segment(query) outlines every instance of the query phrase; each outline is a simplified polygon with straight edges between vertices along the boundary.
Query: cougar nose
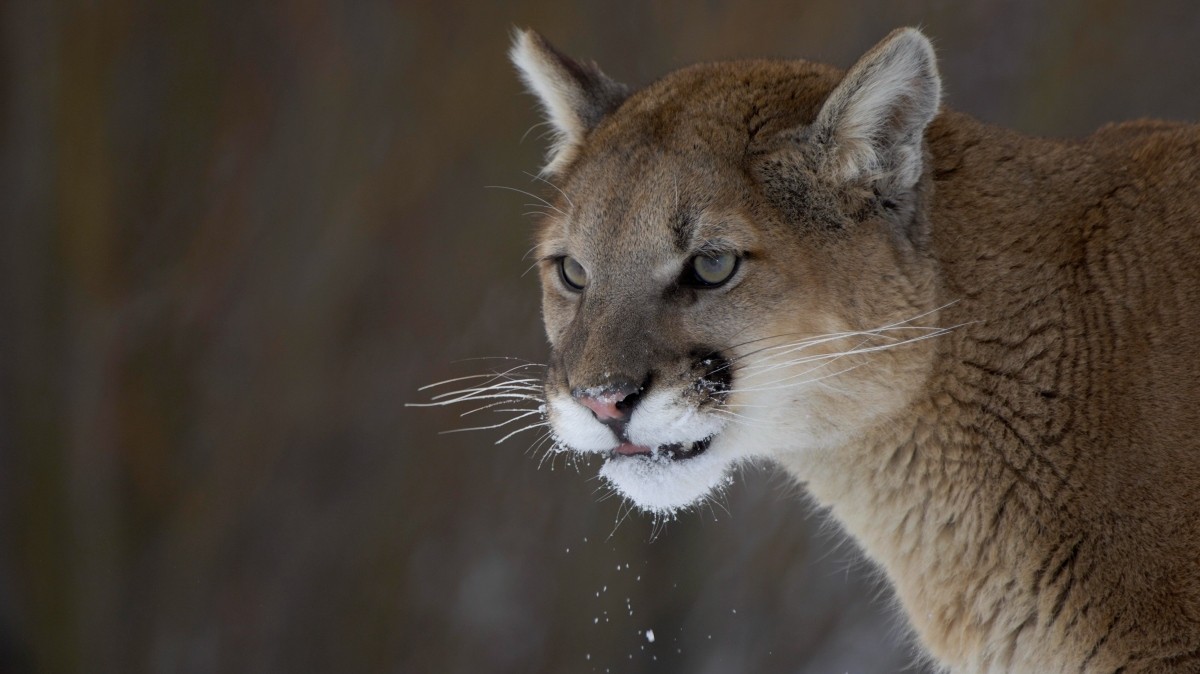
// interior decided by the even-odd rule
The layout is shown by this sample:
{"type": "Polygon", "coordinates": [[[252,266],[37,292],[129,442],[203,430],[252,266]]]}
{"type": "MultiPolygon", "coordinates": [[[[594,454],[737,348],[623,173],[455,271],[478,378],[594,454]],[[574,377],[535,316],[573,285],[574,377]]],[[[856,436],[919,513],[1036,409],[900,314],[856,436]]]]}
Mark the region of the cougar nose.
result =
{"type": "Polygon", "coordinates": [[[602,422],[623,422],[628,420],[639,397],[640,387],[629,382],[621,382],[600,387],[582,388],[573,391],[573,396],[583,405],[590,409],[598,420],[602,422]]]}

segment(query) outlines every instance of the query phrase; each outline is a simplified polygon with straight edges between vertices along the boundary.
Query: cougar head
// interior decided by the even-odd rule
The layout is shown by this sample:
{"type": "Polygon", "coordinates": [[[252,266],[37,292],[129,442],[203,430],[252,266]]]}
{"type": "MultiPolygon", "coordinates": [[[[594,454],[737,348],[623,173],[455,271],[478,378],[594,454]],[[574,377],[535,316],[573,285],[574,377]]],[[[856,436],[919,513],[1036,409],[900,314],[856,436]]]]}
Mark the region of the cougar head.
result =
{"type": "Polygon", "coordinates": [[[554,187],[554,212],[543,218],[537,240],[545,325],[552,352],[544,384],[549,421],[561,449],[603,457],[602,477],[642,509],[665,514],[698,502],[728,482],[732,466],[755,457],[782,462],[799,471],[886,421],[910,400],[929,367],[933,263],[924,252],[927,227],[921,206],[927,189],[923,134],[939,108],[940,86],[932,48],[920,32],[906,28],[892,33],[846,73],[810,62],[737,62],[687,67],[635,93],[593,66],[567,58],[534,32],[518,32],[510,55],[524,81],[542,105],[555,135],[542,174],[554,187]]]}

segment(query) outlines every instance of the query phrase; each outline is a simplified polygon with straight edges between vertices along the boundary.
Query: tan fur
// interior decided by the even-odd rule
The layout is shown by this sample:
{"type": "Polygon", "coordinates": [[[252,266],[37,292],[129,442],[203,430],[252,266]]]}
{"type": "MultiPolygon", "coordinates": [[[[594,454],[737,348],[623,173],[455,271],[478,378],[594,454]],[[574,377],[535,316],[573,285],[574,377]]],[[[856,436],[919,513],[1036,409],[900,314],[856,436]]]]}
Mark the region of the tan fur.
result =
{"type": "MultiPolygon", "coordinates": [[[[861,176],[846,168],[865,156],[859,148],[841,162],[835,142],[814,135],[844,73],[814,63],[749,61],[687,67],[630,96],[583,130],[551,174],[559,215],[547,218],[540,235],[546,326],[554,349],[546,394],[602,383],[619,371],[665,386],[693,377],[685,351],[697,347],[720,349],[735,365],[751,361],[755,349],[803,336],[867,330],[911,320],[923,326],[958,327],[935,338],[844,358],[856,368],[799,389],[739,393],[737,366],[731,395],[702,404],[752,413],[748,400],[775,407],[753,428],[731,423],[721,435],[781,464],[836,516],[885,571],[923,645],[937,663],[955,672],[1200,672],[1200,127],[1148,121],[1109,126],[1078,142],[1034,139],[943,110],[916,138],[913,179],[882,165],[861,176]],[[724,237],[748,254],[735,286],[682,293],[671,281],[691,249],[674,241],[681,218],[692,218],[704,237],[724,237]],[[568,253],[586,266],[592,281],[580,296],[562,290],[553,259],[568,253]],[[763,431],[767,420],[790,429],[787,434],[763,431]]],[[[884,339],[855,335],[831,340],[804,353],[831,353],[884,339]]],[[[898,39],[918,40],[919,33],[896,33],[874,53],[898,39]]]]}

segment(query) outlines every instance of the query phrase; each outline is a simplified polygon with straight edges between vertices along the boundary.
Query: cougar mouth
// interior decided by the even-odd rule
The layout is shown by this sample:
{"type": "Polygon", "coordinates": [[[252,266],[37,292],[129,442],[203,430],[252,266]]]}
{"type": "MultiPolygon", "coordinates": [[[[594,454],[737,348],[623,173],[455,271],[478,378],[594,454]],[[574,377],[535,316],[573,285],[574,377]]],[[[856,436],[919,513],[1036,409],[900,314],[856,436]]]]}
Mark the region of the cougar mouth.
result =
{"type": "Polygon", "coordinates": [[[673,443],[652,448],[626,442],[611,450],[610,458],[639,457],[645,460],[657,460],[664,459],[673,461],[694,458],[707,450],[712,441],[714,436],[710,436],[701,440],[689,444],[681,443],[673,443]]]}

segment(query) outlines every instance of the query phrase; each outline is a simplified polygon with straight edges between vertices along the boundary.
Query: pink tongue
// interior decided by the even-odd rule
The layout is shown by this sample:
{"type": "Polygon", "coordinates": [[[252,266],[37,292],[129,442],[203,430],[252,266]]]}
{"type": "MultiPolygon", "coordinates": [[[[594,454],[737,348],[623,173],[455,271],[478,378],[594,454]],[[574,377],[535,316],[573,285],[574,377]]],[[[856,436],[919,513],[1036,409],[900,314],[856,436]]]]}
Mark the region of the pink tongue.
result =
{"type": "Polygon", "coordinates": [[[652,454],[652,450],[647,447],[628,443],[624,443],[616,448],[616,453],[623,455],[637,455],[641,454],[648,455],[652,454]]]}

